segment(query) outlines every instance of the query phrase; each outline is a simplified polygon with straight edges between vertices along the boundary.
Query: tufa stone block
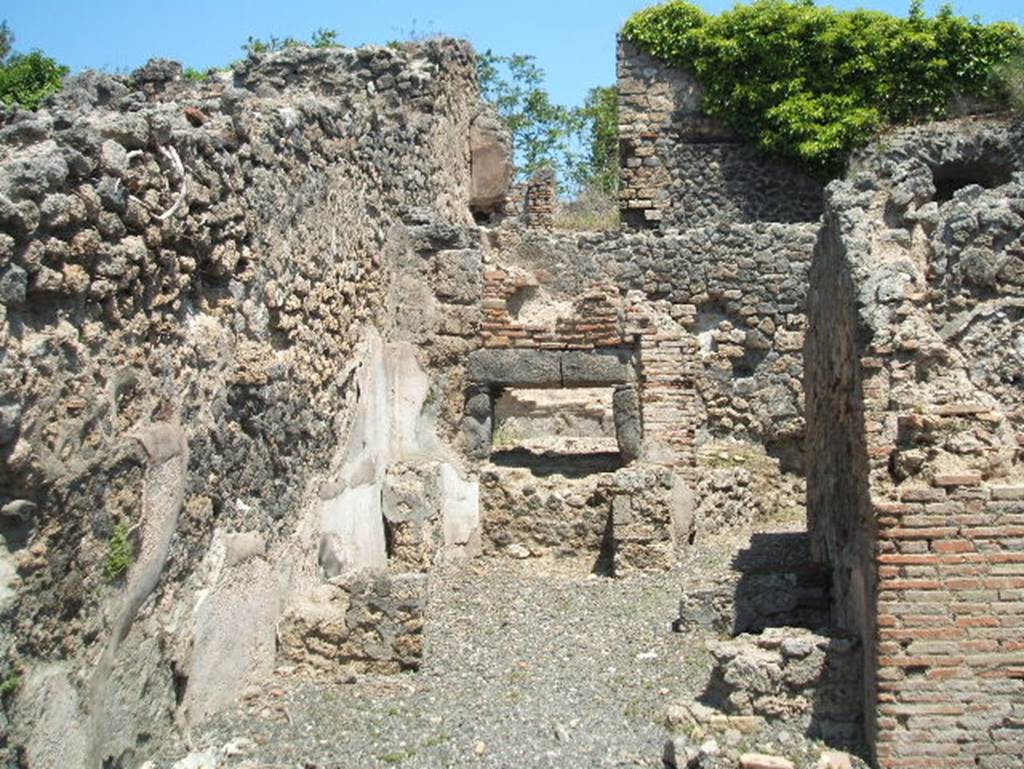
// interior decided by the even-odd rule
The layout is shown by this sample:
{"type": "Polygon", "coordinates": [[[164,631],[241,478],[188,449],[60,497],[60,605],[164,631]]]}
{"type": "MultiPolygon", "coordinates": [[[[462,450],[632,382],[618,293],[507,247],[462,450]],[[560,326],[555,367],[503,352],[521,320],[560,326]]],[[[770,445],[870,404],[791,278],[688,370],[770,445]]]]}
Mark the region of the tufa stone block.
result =
{"type": "Polygon", "coordinates": [[[561,357],[558,352],[541,350],[511,350],[487,349],[473,352],[467,358],[467,375],[472,383],[487,383],[500,386],[525,386],[548,387],[561,385],[561,357]]]}
{"type": "Polygon", "coordinates": [[[632,353],[626,350],[611,350],[594,352],[570,351],[563,354],[562,361],[562,380],[563,386],[571,387],[628,384],[634,382],[636,378],[632,353]]]}

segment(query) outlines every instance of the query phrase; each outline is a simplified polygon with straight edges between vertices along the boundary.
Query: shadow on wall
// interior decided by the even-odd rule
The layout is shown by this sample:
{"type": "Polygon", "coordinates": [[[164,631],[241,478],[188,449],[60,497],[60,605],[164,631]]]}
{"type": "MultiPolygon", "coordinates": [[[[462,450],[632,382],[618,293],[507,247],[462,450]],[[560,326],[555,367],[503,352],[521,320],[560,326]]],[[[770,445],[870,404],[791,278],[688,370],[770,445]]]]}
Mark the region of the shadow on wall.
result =
{"type": "Polygon", "coordinates": [[[830,746],[864,756],[861,691],[861,644],[855,637],[829,629],[829,579],[827,571],[812,562],[808,535],[802,532],[754,534],[749,548],[738,552],[732,567],[741,575],[733,594],[732,638],[708,645],[716,663],[700,702],[730,715],[755,716],[802,731],[809,738],[822,740],[830,746]]]}
{"type": "Polygon", "coordinates": [[[793,627],[819,630],[829,626],[829,575],[822,567],[812,562],[808,535],[804,532],[754,533],[747,549],[739,551],[733,561],[733,570],[740,574],[733,598],[732,636],[744,633],[759,633],[768,628],[793,627]]]}

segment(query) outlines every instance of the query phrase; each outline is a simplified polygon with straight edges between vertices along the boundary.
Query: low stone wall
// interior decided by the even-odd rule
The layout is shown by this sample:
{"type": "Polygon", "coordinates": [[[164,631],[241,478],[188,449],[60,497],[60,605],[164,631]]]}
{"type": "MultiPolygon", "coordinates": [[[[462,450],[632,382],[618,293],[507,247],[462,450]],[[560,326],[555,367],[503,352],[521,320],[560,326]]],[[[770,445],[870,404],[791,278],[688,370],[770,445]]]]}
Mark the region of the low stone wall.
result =
{"type": "Polygon", "coordinates": [[[780,627],[768,629],[758,635],[740,635],[736,639],[709,644],[716,665],[703,700],[730,715],[759,716],[768,720],[788,723],[810,737],[821,739],[831,745],[855,746],[860,742],[862,713],[861,686],[862,659],[860,642],[854,637],[819,634],[805,629],[780,627]]]}
{"type": "Polygon", "coordinates": [[[481,479],[482,532],[484,553],[518,558],[545,557],[585,560],[595,573],[619,576],[638,571],[667,569],[675,563],[677,549],[686,546],[692,523],[686,516],[685,485],[668,469],[645,466],[573,474],[573,465],[553,457],[547,462],[551,473],[538,476],[526,468],[497,467],[484,470],[481,479]]]}
{"type": "Polygon", "coordinates": [[[295,666],[298,671],[334,677],[339,680],[356,673],[390,674],[419,668],[422,657],[422,636],[427,596],[427,576],[413,574],[396,576],[363,575],[333,580],[321,586],[294,605],[284,614],[277,628],[278,661],[280,665],[295,666]]]}

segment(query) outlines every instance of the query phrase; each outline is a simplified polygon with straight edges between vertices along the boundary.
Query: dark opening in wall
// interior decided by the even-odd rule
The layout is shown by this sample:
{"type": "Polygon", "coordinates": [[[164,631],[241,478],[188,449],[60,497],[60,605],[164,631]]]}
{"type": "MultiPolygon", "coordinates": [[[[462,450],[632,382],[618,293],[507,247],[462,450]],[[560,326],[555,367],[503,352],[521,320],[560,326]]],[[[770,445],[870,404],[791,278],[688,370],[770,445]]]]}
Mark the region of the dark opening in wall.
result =
{"type": "Polygon", "coordinates": [[[626,209],[621,212],[622,222],[626,229],[635,231],[649,229],[655,229],[658,222],[648,219],[645,215],[644,211],[639,209],[626,209]]]}
{"type": "Polygon", "coordinates": [[[936,189],[935,200],[939,202],[949,201],[958,190],[971,185],[977,185],[987,188],[994,188],[1010,182],[1014,170],[1012,165],[984,160],[976,160],[943,164],[932,169],[934,182],[936,189]]]}
{"type": "Polygon", "coordinates": [[[594,575],[608,577],[615,577],[615,565],[616,543],[614,535],[614,525],[612,512],[609,510],[599,552],[591,570],[594,575]]]}
{"type": "Polygon", "coordinates": [[[525,286],[516,290],[514,294],[507,300],[506,306],[512,318],[519,319],[525,306],[532,300],[538,296],[539,290],[538,286],[525,286]]]}
{"type": "Polygon", "coordinates": [[[386,557],[389,561],[394,557],[395,545],[395,533],[394,524],[386,517],[383,518],[383,523],[385,542],[385,553],[386,557]]]}
{"type": "Polygon", "coordinates": [[[763,362],[767,355],[768,350],[758,349],[753,349],[747,348],[742,357],[733,359],[732,364],[734,378],[741,378],[753,376],[759,365],[763,362]]]}

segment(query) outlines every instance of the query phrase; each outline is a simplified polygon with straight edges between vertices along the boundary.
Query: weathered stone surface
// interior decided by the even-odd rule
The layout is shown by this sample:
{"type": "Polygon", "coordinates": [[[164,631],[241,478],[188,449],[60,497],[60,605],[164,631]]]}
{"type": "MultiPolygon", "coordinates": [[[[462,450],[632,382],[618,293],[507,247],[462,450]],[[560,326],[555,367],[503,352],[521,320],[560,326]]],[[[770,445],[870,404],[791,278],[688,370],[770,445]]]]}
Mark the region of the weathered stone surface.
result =
{"type": "MultiPolygon", "coordinates": [[[[999,622],[1001,638],[1022,634],[1021,614],[986,621],[979,616],[1001,614],[1003,569],[993,565],[1021,549],[1013,503],[997,499],[997,488],[1021,483],[1020,447],[1024,424],[1022,286],[1015,280],[1022,219],[1024,140],[1019,124],[977,119],[965,123],[933,124],[900,130],[860,153],[846,179],[829,187],[824,222],[812,265],[806,357],[808,440],[808,519],[817,559],[832,566],[832,616],[838,625],[863,636],[866,656],[879,664],[865,668],[865,717],[879,721],[874,741],[882,767],[888,756],[949,755],[966,764],[1010,765],[1024,761],[1024,744],[997,737],[1006,703],[1024,698],[1024,680],[1005,678],[996,686],[989,677],[994,658],[976,649],[972,633],[958,630],[975,622],[999,622]],[[973,579],[963,579],[961,562],[976,557],[986,564],[973,579]],[[963,691],[972,691],[970,727],[961,729],[963,691]],[[955,680],[946,676],[952,668],[963,672],[955,680]]],[[[998,654],[1008,650],[1002,640],[986,645],[998,654]]]]}
{"type": "Polygon", "coordinates": [[[631,353],[627,351],[611,351],[602,350],[593,352],[577,351],[563,352],[561,362],[563,387],[577,387],[601,385],[614,385],[635,382],[636,375],[631,353]]]}
{"type": "Polygon", "coordinates": [[[460,304],[470,304],[480,300],[483,287],[481,276],[482,257],[480,252],[474,249],[457,249],[437,252],[433,259],[435,265],[434,282],[434,291],[438,298],[445,302],[460,304]]]}
{"type": "Polygon", "coordinates": [[[488,213],[498,210],[504,203],[508,195],[512,179],[512,167],[510,145],[506,131],[495,117],[490,115],[481,115],[473,124],[470,134],[470,144],[472,175],[470,206],[473,210],[488,213]]]}
{"type": "Polygon", "coordinates": [[[336,581],[321,586],[289,607],[278,627],[279,661],[338,676],[346,671],[386,673],[418,668],[421,659],[422,645],[423,611],[426,599],[426,579],[417,574],[396,577],[378,576],[336,581]]]}
{"type": "Polygon", "coordinates": [[[827,740],[851,741],[860,735],[861,710],[861,648],[856,639],[845,636],[822,636],[805,629],[773,627],[756,636],[741,635],[732,640],[710,644],[710,649],[717,662],[705,697],[729,714],[761,716],[771,720],[788,722],[812,735],[827,740]]]}
{"type": "MultiPolygon", "coordinates": [[[[473,52],[461,43],[436,41],[400,49],[295,49],[246,59],[229,83],[217,76],[200,83],[180,79],[180,65],[156,61],[130,78],[87,73],[73,77],[38,113],[5,112],[0,133],[0,431],[4,483],[0,505],[19,498],[36,509],[26,522],[31,564],[6,608],[7,631],[0,635],[3,660],[19,658],[27,676],[40,660],[64,659],[96,678],[78,682],[80,734],[65,743],[91,765],[141,763],[139,734],[157,741],[175,724],[204,718],[273,666],[274,625],[292,592],[302,595],[317,578],[319,543],[325,544],[324,573],[342,570],[354,560],[343,527],[325,529],[309,490],[335,489],[324,502],[341,519],[366,518],[367,551],[385,553],[379,483],[386,466],[376,460],[413,450],[435,457],[443,454],[436,425],[447,379],[436,386],[434,406],[425,406],[435,380],[395,364],[393,379],[415,383],[410,416],[397,407],[393,434],[351,429],[358,399],[381,403],[379,379],[360,392],[352,372],[365,360],[369,325],[389,334],[403,314],[389,293],[399,247],[408,245],[401,222],[409,211],[426,210],[438,234],[470,223],[469,125],[477,109],[473,52]],[[188,446],[187,468],[178,476],[168,462],[145,461],[131,439],[155,423],[176,424],[188,446]],[[137,558],[115,589],[102,576],[114,526],[131,529],[137,558]],[[374,446],[362,468],[352,467],[340,479],[336,462],[351,431],[374,446]]],[[[8,746],[27,746],[34,766],[74,766],[44,730],[12,722],[8,746]]],[[[444,299],[467,301],[479,290],[471,274],[452,282],[474,255],[466,252],[449,265],[444,299]]],[[[471,493],[462,488],[456,498],[458,552],[472,540],[471,493]]],[[[50,726],[67,717],[61,697],[40,697],[31,723],[50,726]]],[[[471,249],[474,243],[448,242],[446,249],[471,249]]]]}
{"type": "Polygon", "coordinates": [[[479,350],[472,353],[467,360],[467,376],[471,382],[492,384],[498,386],[561,386],[561,353],[553,351],[531,350],[479,350]]]}
{"type": "Polygon", "coordinates": [[[641,457],[643,445],[643,429],[639,398],[636,388],[632,386],[620,386],[615,389],[613,397],[613,410],[618,446],[624,461],[628,463],[641,457]]]}
{"type": "Polygon", "coordinates": [[[701,752],[699,748],[691,743],[689,739],[685,737],[677,736],[666,741],[663,751],[662,760],[665,766],[671,769],[694,769],[700,765],[701,752]]]}

